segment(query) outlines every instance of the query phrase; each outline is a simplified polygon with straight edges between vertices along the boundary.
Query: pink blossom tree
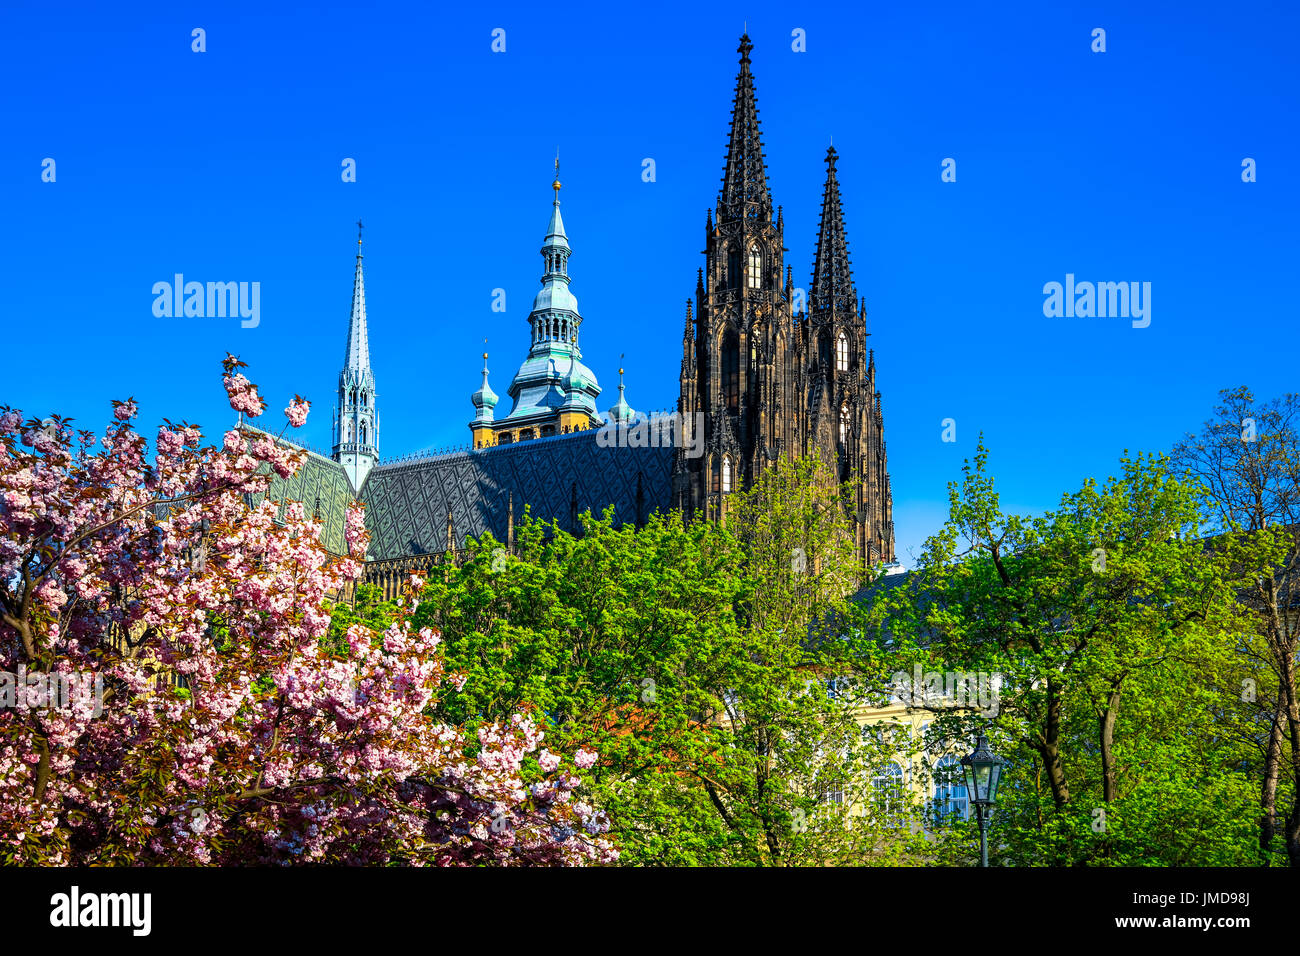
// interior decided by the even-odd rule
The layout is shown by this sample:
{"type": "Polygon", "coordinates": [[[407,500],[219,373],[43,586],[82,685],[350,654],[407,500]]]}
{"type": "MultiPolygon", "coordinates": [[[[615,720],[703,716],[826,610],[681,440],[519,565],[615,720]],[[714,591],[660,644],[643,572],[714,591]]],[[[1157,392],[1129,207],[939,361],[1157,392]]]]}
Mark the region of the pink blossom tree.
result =
{"type": "MultiPolygon", "coordinates": [[[[320,527],[298,503],[249,505],[276,474],[291,476],[303,457],[293,446],[263,433],[231,429],[220,447],[202,446],[198,427],[164,420],[150,456],[145,438],[135,431],[136,404],[114,402],[114,420],[99,438],[56,416],[41,422],[0,406],[0,673],[0,821],[0,864],[249,864],[253,863],[580,864],[615,860],[603,817],[579,799],[579,771],[598,759],[590,750],[566,757],[539,750],[544,735],[528,713],[478,731],[476,739],[427,715],[441,685],[465,678],[444,672],[437,632],[410,626],[420,579],[412,578],[399,620],[381,634],[355,624],[348,633],[349,654],[322,652],[319,639],[329,630],[328,599],[359,577],[367,540],[360,504],[347,512],[348,558],[333,559],[319,542],[320,527]],[[66,700],[34,699],[27,685],[48,686],[59,677],[66,700]]],[[[226,358],[224,382],[233,409],[256,418],[266,405],[233,356],[226,358]]],[[[284,413],[294,428],[306,420],[308,403],[296,396],[284,413]]]]}

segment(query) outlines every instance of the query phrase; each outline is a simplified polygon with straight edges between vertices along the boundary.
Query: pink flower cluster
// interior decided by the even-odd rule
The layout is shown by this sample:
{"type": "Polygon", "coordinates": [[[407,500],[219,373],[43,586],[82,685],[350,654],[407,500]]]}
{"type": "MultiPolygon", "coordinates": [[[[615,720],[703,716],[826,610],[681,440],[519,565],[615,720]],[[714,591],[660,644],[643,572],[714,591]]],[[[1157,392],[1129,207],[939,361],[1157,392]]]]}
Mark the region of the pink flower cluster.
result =
{"type": "MultiPolygon", "coordinates": [[[[604,817],[574,795],[597,754],[580,749],[567,771],[560,756],[545,750],[536,758],[545,779],[528,778],[524,767],[545,736],[528,715],[480,730],[476,739],[427,715],[442,687],[466,680],[444,672],[437,632],[410,626],[415,590],[408,590],[404,617],[382,634],[353,625],[342,656],[323,652],[331,597],[345,593],[359,574],[368,536],[359,504],[345,518],[350,557],[332,557],[320,543],[320,526],[298,502],[247,501],[269,485],[268,469],[285,476],[297,465],[294,452],[262,433],[231,430],[219,447],[202,447],[198,430],[181,422],[159,428],[153,456],[132,425],[135,405],[120,402],[104,435],[23,424],[21,413],[0,407],[0,604],[17,612],[0,621],[0,670],[58,670],[101,676],[114,689],[98,718],[86,709],[0,710],[0,865],[111,865],[309,863],[450,865],[606,863],[617,858],[604,817]]],[[[230,356],[224,380],[234,408],[257,415],[265,405],[230,356]]],[[[307,408],[296,399],[286,412],[292,424],[307,408]]]]}
{"type": "Polygon", "coordinates": [[[345,539],[348,546],[350,555],[359,561],[364,559],[369,540],[369,534],[365,527],[363,509],[359,506],[348,509],[345,524],[345,539]]]}
{"type": "Polygon", "coordinates": [[[228,374],[223,377],[223,382],[229,398],[231,408],[252,417],[258,417],[265,409],[265,401],[258,395],[256,386],[241,373],[228,374]]]}
{"type": "Polygon", "coordinates": [[[294,400],[285,408],[285,414],[293,428],[297,428],[302,426],[306,422],[310,406],[310,403],[304,399],[296,396],[294,400]]]}

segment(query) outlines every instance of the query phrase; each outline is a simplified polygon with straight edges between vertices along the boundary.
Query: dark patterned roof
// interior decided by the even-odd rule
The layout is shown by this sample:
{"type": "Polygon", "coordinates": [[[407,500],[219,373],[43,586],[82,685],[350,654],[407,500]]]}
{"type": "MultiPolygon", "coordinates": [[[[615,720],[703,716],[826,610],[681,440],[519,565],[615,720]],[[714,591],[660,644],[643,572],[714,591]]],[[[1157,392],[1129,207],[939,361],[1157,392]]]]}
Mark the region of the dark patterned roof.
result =
{"type": "Polygon", "coordinates": [[[451,453],[416,462],[379,465],[370,472],[362,489],[371,541],[367,559],[378,560],[444,552],[447,544],[447,514],[450,509],[456,548],[464,547],[467,538],[477,538],[490,531],[497,540],[506,541],[509,503],[512,493],[515,522],[521,522],[526,504],[533,519],[558,520],[563,529],[574,532],[574,516],[588,510],[597,515],[613,503],[616,523],[643,521],[657,509],[668,510],[673,448],[600,448],[596,441],[596,429],[515,444],[451,453]],[[641,491],[638,515],[638,481],[641,491]]]}
{"type": "MultiPolygon", "coordinates": [[[[317,515],[323,524],[321,539],[324,546],[333,554],[344,556],[347,552],[345,533],[346,509],[354,498],[349,480],[340,464],[286,440],[280,440],[304,453],[305,459],[298,471],[287,480],[275,475],[265,495],[281,505],[277,516],[282,519],[287,502],[295,500],[302,502],[309,515],[317,515]]],[[[251,495],[250,504],[255,507],[262,501],[263,495],[251,495]]],[[[246,423],[241,426],[247,432],[262,432],[246,423]]]]}

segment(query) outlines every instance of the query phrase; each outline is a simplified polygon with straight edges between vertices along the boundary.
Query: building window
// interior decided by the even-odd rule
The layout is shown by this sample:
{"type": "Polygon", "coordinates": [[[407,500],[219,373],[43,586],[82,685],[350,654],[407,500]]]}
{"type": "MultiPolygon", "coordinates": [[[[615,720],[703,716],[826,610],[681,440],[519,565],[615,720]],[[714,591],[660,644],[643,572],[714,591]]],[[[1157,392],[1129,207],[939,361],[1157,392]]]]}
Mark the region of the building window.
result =
{"type": "Polygon", "coordinates": [[[497,439],[497,444],[508,444],[512,442],[513,438],[512,433],[508,431],[503,431],[498,434],[497,439]]]}
{"type": "Polygon", "coordinates": [[[739,406],[739,347],[738,336],[734,330],[728,330],[723,339],[721,362],[721,383],[725,405],[729,412],[738,412],[739,406]]]}
{"type": "Polygon", "coordinates": [[[749,255],[748,288],[755,289],[761,288],[762,282],[762,250],[758,244],[754,244],[750,249],[749,255]]]}
{"type": "Polygon", "coordinates": [[[850,414],[846,404],[841,406],[840,415],[840,441],[842,445],[848,445],[850,430],[850,414]]]}
{"type": "Polygon", "coordinates": [[[721,468],[721,488],[723,493],[730,493],[732,490],[732,466],[729,456],[724,456],[721,468]]]}
{"type": "Polygon", "coordinates": [[[819,802],[843,805],[845,798],[845,789],[843,781],[837,780],[835,781],[829,781],[823,784],[818,796],[819,802]]]}
{"type": "Polygon", "coordinates": [[[367,429],[365,423],[360,424],[360,443],[364,446],[367,442],[367,429]]]}
{"type": "Polygon", "coordinates": [[[540,437],[551,437],[555,435],[555,425],[545,425],[541,427],[540,433],[540,437]]]}
{"type": "Polygon", "coordinates": [[[519,434],[519,441],[521,442],[531,440],[534,438],[534,433],[532,429],[522,429],[519,434]]]}
{"type": "Polygon", "coordinates": [[[873,802],[876,811],[887,826],[895,827],[901,825],[901,816],[903,796],[903,770],[891,760],[881,772],[872,778],[873,802]]]}
{"type": "Polygon", "coordinates": [[[837,339],[836,360],[836,366],[838,371],[847,371],[849,366],[849,354],[847,337],[842,331],[837,339]]]}
{"type": "Polygon", "coordinates": [[[740,287],[740,256],[738,248],[734,246],[728,249],[727,268],[726,275],[724,278],[724,284],[726,288],[735,289],[740,287]]]}
{"type": "Polygon", "coordinates": [[[933,808],[936,821],[955,821],[966,820],[969,815],[969,801],[962,768],[954,756],[944,756],[936,763],[933,774],[934,790],[933,808]]]}

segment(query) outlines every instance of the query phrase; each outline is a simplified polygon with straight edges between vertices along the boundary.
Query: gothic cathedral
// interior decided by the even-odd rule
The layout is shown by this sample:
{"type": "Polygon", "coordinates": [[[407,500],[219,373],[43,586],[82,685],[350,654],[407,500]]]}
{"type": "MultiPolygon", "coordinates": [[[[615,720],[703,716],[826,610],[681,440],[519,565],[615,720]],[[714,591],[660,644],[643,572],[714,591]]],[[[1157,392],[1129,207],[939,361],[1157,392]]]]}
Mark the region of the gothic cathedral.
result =
{"type": "Polygon", "coordinates": [[[582,514],[613,510],[615,523],[642,525],[654,511],[680,510],[685,517],[715,518],[725,512],[729,493],[747,485],[775,461],[817,454],[853,489],[845,505],[855,519],[858,557],[869,565],[894,561],[892,505],[874,360],[866,345],[865,309],[854,290],[833,147],[829,150],[820,226],[806,309],[785,261],[782,207],[773,207],[765,169],[747,35],[743,37],[722,189],[715,208],[706,214],[705,267],[699,270],[694,300],[687,300],[678,406],[679,436],[703,422],[703,447],[638,446],[601,440],[606,428],[632,428],[644,417],[627,405],[621,380],[618,401],[602,413],[596,403],[602,391],[594,374],[581,360],[578,331],[583,319],[570,287],[570,243],[560,211],[558,168],[548,230],[541,249],[545,271],[529,317],[529,349],[508,390],[512,410],[498,417],[485,359],[480,388],[472,395],[471,448],[403,459],[380,460],[375,377],[371,369],[361,248],[358,242],[345,361],[339,378],[332,456],[309,453],[297,474],[274,481],[268,493],[276,500],[306,502],[322,523],[322,540],[333,553],[345,554],[344,521],[348,502],[361,499],[371,540],[365,578],[392,596],[410,572],[462,554],[468,541],[488,536],[512,548],[516,521],[526,514],[582,534],[582,514]]]}
{"type": "Polygon", "coordinates": [[[705,267],[699,270],[694,303],[687,300],[678,410],[689,421],[702,414],[705,425],[704,455],[692,458],[679,449],[673,462],[673,506],[690,515],[719,516],[728,492],[755,479],[764,467],[780,459],[820,454],[844,482],[852,482],[859,558],[871,564],[894,561],[892,502],[883,433],[881,398],[876,386],[874,355],[866,346],[865,308],[854,289],[833,146],[826,152],[827,175],[807,309],[798,313],[792,270],[783,264],[784,224],[781,206],[774,207],[766,175],[750,55],[752,46],[747,35],[742,37],[727,159],[716,209],[706,215],[705,267]]]}

